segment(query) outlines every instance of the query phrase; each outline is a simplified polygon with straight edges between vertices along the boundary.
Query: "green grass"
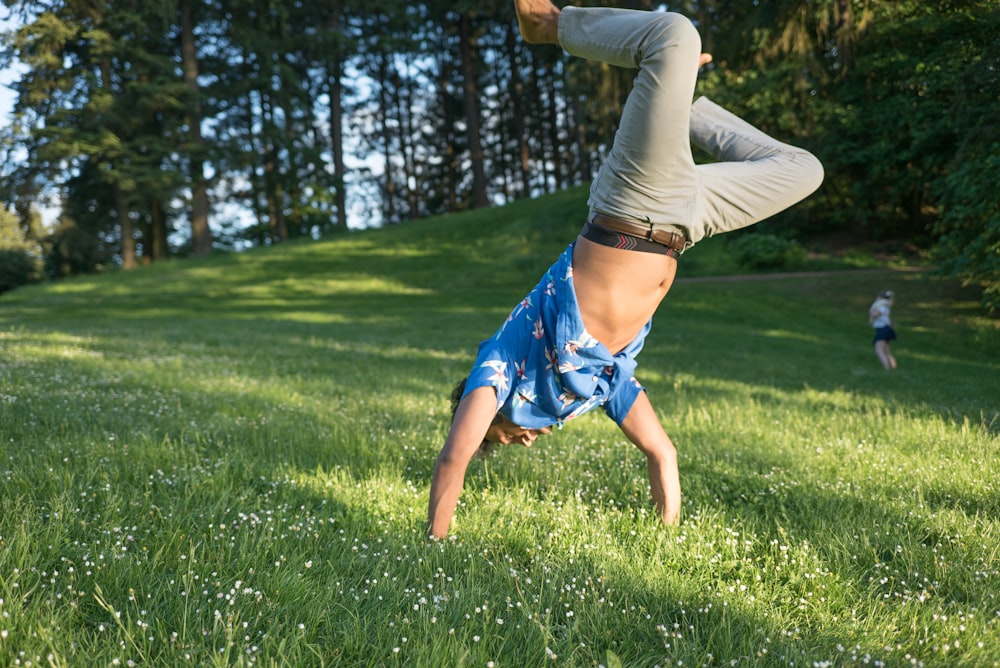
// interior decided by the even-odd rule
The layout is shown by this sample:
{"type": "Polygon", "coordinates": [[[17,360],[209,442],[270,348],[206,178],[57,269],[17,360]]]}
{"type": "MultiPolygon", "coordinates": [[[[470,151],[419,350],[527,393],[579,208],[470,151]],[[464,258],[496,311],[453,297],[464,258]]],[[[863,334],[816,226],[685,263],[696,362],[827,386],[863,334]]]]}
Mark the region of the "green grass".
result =
{"type": "Polygon", "coordinates": [[[1000,666],[1000,329],[976,309],[977,295],[922,272],[887,270],[743,281],[685,280],[726,266],[725,238],[710,240],[687,255],[640,359],[640,375],[680,453],[685,516],[679,528],[661,528],[652,513],[643,459],[602,415],[589,415],[527,450],[511,448],[471,465],[451,541],[429,542],[424,529],[429,474],[448,425],[447,391],[471,363],[477,342],[490,334],[567,243],[586,210],[579,190],[531,202],[335,238],[18,290],[0,300],[0,665],[131,665],[724,666],[1000,666]],[[898,373],[884,373],[871,350],[866,307],[882,287],[896,290],[898,373]]]}

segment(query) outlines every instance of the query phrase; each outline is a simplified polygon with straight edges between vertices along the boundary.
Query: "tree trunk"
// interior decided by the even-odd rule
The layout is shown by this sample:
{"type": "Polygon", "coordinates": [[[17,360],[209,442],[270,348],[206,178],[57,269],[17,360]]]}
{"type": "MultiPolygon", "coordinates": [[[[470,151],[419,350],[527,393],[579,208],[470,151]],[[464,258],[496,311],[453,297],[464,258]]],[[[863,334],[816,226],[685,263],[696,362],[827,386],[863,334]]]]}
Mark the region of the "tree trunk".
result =
{"type": "MultiPolygon", "coordinates": [[[[509,100],[505,100],[504,108],[496,110],[495,130],[487,135],[486,145],[492,158],[492,167],[491,190],[503,197],[501,204],[505,204],[515,199],[511,183],[515,171],[513,167],[517,157],[516,152],[509,150],[514,141],[512,135],[516,132],[508,121],[506,110],[513,106],[509,100]]],[[[506,90],[513,92],[507,72],[498,67],[488,69],[487,78],[484,82],[488,89],[497,91],[506,90]]]]}
{"type": "Polygon", "coordinates": [[[853,67],[854,51],[857,34],[857,28],[852,6],[850,0],[836,0],[836,9],[838,20],[837,30],[838,46],[844,74],[853,67]]]}
{"type": "Polygon", "coordinates": [[[563,159],[560,138],[557,108],[559,98],[555,89],[555,81],[550,70],[546,70],[542,83],[545,91],[546,101],[547,121],[546,125],[549,132],[549,139],[550,153],[548,162],[551,166],[551,172],[554,182],[555,191],[561,190],[563,186],[563,159]]]}
{"type": "Polygon", "coordinates": [[[476,208],[488,206],[484,158],[481,136],[481,130],[478,100],[478,90],[471,19],[467,13],[462,13],[459,20],[460,50],[464,97],[464,108],[466,119],[468,145],[473,177],[471,199],[472,206],[476,208]]]}
{"type": "Polygon", "coordinates": [[[448,73],[451,69],[447,54],[443,53],[437,86],[444,110],[443,121],[443,126],[447,131],[443,144],[443,165],[444,173],[442,180],[445,190],[443,201],[446,211],[451,212],[455,211],[457,206],[458,173],[457,162],[457,149],[455,145],[455,134],[452,129],[455,125],[455,121],[452,106],[449,102],[449,86],[448,73]]]}
{"type": "MultiPolygon", "coordinates": [[[[120,242],[120,251],[123,269],[129,270],[137,268],[136,243],[132,221],[129,211],[126,206],[124,195],[117,181],[112,184],[114,205],[119,227],[120,242]]],[[[105,56],[100,59],[100,69],[102,86],[109,94],[113,95],[112,87],[113,83],[111,72],[111,59],[105,56]]],[[[120,128],[110,127],[109,129],[120,137],[120,128]]],[[[98,25],[103,22],[103,17],[98,21],[98,25]]]]}
{"type": "Polygon", "coordinates": [[[527,197],[531,195],[530,176],[530,147],[527,132],[526,116],[523,102],[524,88],[524,83],[521,76],[519,60],[517,56],[517,41],[515,35],[515,23],[511,22],[508,26],[506,37],[506,46],[510,66],[513,112],[516,138],[518,149],[518,165],[521,184],[521,197],[527,197]]]}
{"type": "Polygon", "coordinates": [[[338,226],[346,229],[347,225],[343,133],[343,86],[341,81],[343,66],[343,49],[340,42],[342,34],[341,17],[341,0],[332,0],[331,33],[337,41],[330,67],[330,126],[333,161],[336,215],[338,226]]]}
{"type": "Polygon", "coordinates": [[[117,184],[113,186],[115,203],[120,233],[120,245],[123,269],[129,270],[134,269],[138,266],[136,250],[135,232],[130,212],[126,206],[121,189],[117,184]]]}
{"type": "Polygon", "coordinates": [[[379,84],[379,108],[382,114],[380,131],[381,135],[384,165],[385,195],[383,203],[383,222],[388,223],[399,223],[396,208],[396,186],[393,163],[392,138],[389,121],[390,101],[390,94],[389,90],[391,74],[391,70],[389,65],[390,55],[381,50],[378,55],[379,59],[378,70],[379,84]]]}
{"type": "MultiPolygon", "coordinates": [[[[134,269],[138,266],[136,252],[136,244],[133,225],[129,211],[125,203],[125,199],[119,184],[115,182],[112,186],[115,210],[119,225],[120,243],[120,251],[123,269],[129,270],[134,269]]],[[[100,66],[103,87],[110,92],[112,81],[110,60],[106,57],[101,59],[100,66]]]]}
{"type": "Polygon", "coordinates": [[[275,110],[275,103],[272,90],[260,90],[261,104],[262,124],[265,129],[262,134],[264,165],[264,174],[263,181],[268,221],[268,238],[272,243],[287,241],[288,235],[283,214],[283,200],[280,187],[280,170],[279,149],[277,145],[275,110]]]}
{"type": "Polygon", "coordinates": [[[283,242],[288,240],[288,233],[282,208],[282,199],[280,189],[276,146],[269,142],[265,162],[265,189],[267,205],[267,213],[269,221],[269,237],[272,242],[283,242]]]}
{"type": "Polygon", "coordinates": [[[180,0],[179,7],[183,77],[190,95],[187,118],[192,147],[190,153],[190,173],[192,197],[191,229],[193,252],[195,256],[208,255],[212,249],[212,235],[209,223],[208,187],[201,156],[204,148],[204,143],[201,131],[202,115],[198,77],[198,62],[191,16],[190,0],[180,0]]]}
{"type": "Polygon", "coordinates": [[[169,250],[167,224],[166,217],[161,203],[157,198],[150,201],[150,230],[149,241],[151,245],[151,254],[150,259],[154,261],[166,260],[169,256],[169,250]]]}
{"type": "Polygon", "coordinates": [[[579,184],[590,180],[594,177],[590,151],[587,142],[587,130],[584,119],[585,112],[581,105],[578,97],[574,97],[573,112],[574,126],[576,130],[575,140],[577,145],[578,159],[578,174],[573,184],[579,184]]]}
{"type": "MultiPolygon", "coordinates": [[[[249,182],[249,201],[255,216],[256,222],[255,236],[257,243],[262,245],[268,242],[267,230],[269,225],[268,214],[265,204],[267,194],[266,181],[266,166],[259,164],[259,159],[248,162],[246,175],[249,182]]],[[[245,134],[252,156],[265,156],[265,140],[259,129],[264,118],[254,115],[263,105],[263,96],[258,90],[256,100],[253,92],[248,92],[243,101],[248,111],[244,119],[246,123],[245,134]]],[[[254,77],[253,67],[249,62],[251,57],[250,52],[244,51],[242,61],[245,79],[250,80],[254,77]]]]}
{"type": "Polygon", "coordinates": [[[415,220],[420,217],[418,198],[419,189],[416,184],[415,150],[413,144],[412,97],[409,77],[397,77],[397,83],[394,88],[399,124],[399,138],[400,154],[403,160],[403,173],[406,189],[405,194],[409,220],[415,220]]]}
{"type": "Polygon", "coordinates": [[[699,2],[697,13],[698,29],[702,42],[702,52],[714,53],[714,36],[713,15],[709,8],[699,2]]]}

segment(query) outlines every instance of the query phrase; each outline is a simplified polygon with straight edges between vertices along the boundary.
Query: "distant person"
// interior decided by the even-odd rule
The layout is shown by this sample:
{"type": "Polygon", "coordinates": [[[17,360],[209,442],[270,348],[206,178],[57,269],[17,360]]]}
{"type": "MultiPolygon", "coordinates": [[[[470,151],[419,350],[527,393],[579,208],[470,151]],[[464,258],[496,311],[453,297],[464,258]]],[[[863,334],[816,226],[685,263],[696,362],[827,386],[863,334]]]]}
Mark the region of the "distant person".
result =
{"type": "Polygon", "coordinates": [[[893,328],[891,318],[891,308],[893,304],[894,294],[892,290],[885,290],[878,293],[877,297],[869,309],[869,322],[875,330],[873,342],[876,355],[883,366],[887,370],[894,370],[898,366],[890,348],[890,342],[898,338],[893,328]]]}
{"type": "Polygon", "coordinates": [[[482,343],[470,374],[456,389],[453,422],[434,469],[428,509],[430,535],[443,538],[448,533],[470,459],[490,443],[531,445],[537,437],[599,406],[617,423],[627,438],[646,455],[652,499],[664,524],[676,524],[679,519],[681,496],[676,451],[633,371],[654,313],[673,283],[680,254],[705,237],[749,226],[790,206],[812,193],[823,180],[823,165],[807,151],[779,142],[703,97],[691,104],[699,68],[710,61],[691,22],[680,14],[603,8],[558,8],[548,0],[514,0],[521,35],[528,43],[557,44],[572,55],[638,70],[608,156],[590,189],[590,213],[579,235],[495,333],[482,343]],[[721,162],[695,166],[691,142],[713,154],[721,162]]]}

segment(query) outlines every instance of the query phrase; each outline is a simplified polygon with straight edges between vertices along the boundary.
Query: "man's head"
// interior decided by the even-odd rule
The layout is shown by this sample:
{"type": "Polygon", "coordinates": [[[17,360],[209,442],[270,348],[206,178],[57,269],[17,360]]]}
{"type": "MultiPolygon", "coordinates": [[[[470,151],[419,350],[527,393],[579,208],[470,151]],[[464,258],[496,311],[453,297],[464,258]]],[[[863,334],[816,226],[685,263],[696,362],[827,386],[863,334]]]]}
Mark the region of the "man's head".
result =
{"type": "Polygon", "coordinates": [[[504,444],[520,444],[526,447],[530,447],[538,436],[551,433],[551,427],[536,429],[525,428],[515,424],[498,412],[486,435],[487,440],[504,444]]]}
{"type": "MultiPolygon", "coordinates": [[[[513,423],[504,416],[498,412],[479,447],[479,456],[488,456],[493,450],[496,444],[520,444],[529,448],[538,436],[551,433],[551,428],[547,427],[540,429],[527,429],[513,423]]],[[[464,394],[467,379],[463,378],[454,388],[451,394],[451,413],[453,421],[459,404],[464,394]]]]}

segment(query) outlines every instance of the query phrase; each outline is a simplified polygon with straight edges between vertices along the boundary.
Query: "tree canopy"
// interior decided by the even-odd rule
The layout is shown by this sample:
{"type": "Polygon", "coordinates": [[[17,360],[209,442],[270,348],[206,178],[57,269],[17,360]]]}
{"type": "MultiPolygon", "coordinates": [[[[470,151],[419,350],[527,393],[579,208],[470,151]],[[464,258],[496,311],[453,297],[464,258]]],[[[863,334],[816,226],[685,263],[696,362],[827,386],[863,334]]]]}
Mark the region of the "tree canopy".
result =
{"type": "MultiPolygon", "coordinates": [[[[333,234],[349,225],[390,224],[532,196],[588,181],[601,163],[632,74],[569,58],[557,48],[527,46],[519,39],[510,0],[441,2],[234,0],[4,0],[17,27],[2,36],[0,66],[19,64],[13,120],[0,131],[3,160],[0,196],[18,220],[22,239],[39,244],[51,276],[117,265],[128,267],[176,255],[333,234]],[[62,213],[54,228],[41,235],[36,221],[38,202],[56,197],[62,213]]],[[[996,109],[1000,100],[1000,4],[993,0],[777,0],[760,4],[731,0],[690,0],[668,7],[694,19],[716,64],[700,85],[702,91],[766,130],[812,149],[827,167],[827,180],[818,195],[780,220],[789,235],[839,231],[870,239],[906,239],[936,253],[943,270],[984,288],[985,304],[1000,306],[1000,198],[992,181],[1000,158],[996,109]]],[[[617,5],[656,11],[665,7],[645,0],[621,1],[617,5]]]]}

